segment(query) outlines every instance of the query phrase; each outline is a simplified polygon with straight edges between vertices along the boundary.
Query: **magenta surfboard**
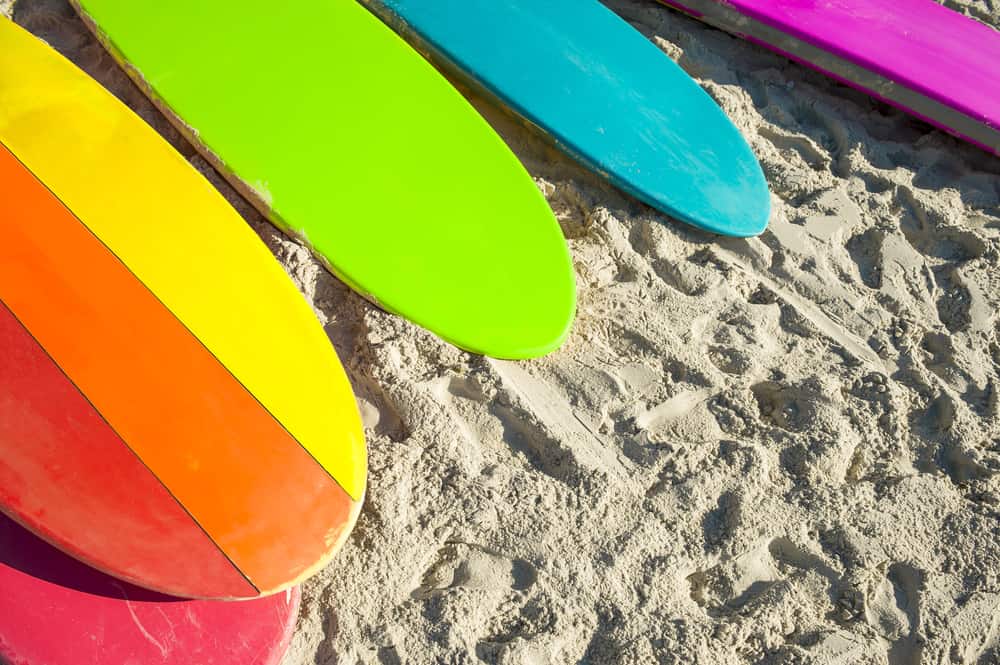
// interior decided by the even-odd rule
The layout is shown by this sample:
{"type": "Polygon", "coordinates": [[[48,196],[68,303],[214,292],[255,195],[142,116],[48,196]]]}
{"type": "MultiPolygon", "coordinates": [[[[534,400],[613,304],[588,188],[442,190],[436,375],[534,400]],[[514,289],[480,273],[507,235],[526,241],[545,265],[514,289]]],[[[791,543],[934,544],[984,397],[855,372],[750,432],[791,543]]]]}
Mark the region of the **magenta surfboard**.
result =
{"type": "Polygon", "coordinates": [[[1000,156],[1000,32],[928,0],[660,0],[714,26],[770,48],[907,111],[948,132],[1000,156]]]}
{"type": "Polygon", "coordinates": [[[105,575],[61,553],[8,518],[0,514],[0,664],[21,665],[277,665],[287,649],[298,612],[300,592],[298,587],[265,598],[236,602],[182,600],[141,589],[105,575]]]}

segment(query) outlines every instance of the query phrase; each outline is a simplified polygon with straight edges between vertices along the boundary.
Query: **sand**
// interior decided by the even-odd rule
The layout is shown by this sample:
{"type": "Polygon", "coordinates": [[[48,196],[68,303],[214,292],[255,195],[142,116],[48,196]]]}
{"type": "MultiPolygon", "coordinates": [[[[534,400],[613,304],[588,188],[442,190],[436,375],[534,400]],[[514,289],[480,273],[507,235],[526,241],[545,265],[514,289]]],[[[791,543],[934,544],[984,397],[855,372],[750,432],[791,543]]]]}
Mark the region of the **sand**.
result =
{"type": "MultiPolygon", "coordinates": [[[[143,115],[221,188],[282,262],[322,319],[357,388],[371,451],[370,489],[364,511],[349,543],[329,568],[305,586],[302,617],[285,664],[535,663],[797,663],[1000,663],[1000,160],[795,64],[647,1],[607,0],[701,83],[739,126],[760,158],[773,191],[771,229],[754,240],[721,239],[684,227],[623,195],[565,158],[489,103],[473,99],[521,157],[556,210],[573,253],[579,281],[580,316],[565,349],[534,362],[510,363],[471,356],[370,305],[327,274],[307,251],[266,224],[177,135],[94,42],[63,0],[0,0],[0,9],[58,47],[143,115]]],[[[992,0],[948,2],[987,24],[1000,25],[1000,7],[992,0]]]]}

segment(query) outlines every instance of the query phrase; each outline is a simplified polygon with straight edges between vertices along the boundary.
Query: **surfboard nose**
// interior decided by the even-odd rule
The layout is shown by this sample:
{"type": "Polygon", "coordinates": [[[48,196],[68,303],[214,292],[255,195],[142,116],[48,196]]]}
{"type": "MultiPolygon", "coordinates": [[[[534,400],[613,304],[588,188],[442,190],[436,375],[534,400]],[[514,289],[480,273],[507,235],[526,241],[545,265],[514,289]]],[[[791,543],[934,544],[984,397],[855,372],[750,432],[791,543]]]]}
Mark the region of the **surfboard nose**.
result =
{"type": "Polygon", "coordinates": [[[686,72],[631,26],[596,0],[516,0],[498,3],[487,0],[361,0],[371,10],[442,67],[491,96],[539,130],[560,149],[624,191],[677,220],[714,233],[742,237],[757,235],[765,229],[770,211],[770,195],[759,164],[743,136],[717,104],[686,72]]]}
{"type": "Polygon", "coordinates": [[[306,244],[333,273],[365,297],[471,352],[511,359],[533,357],[557,348],[565,340],[575,312],[575,288],[572,264],[558,224],[530,176],[510,150],[461,94],[413,49],[356,2],[280,3],[258,0],[243,6],[239,15],[268,17],[234,22],[225,4],[191,0],[169,3],[75,0],[86,20],[143,89],[152,96],[203,154],[279,228],[306,244]],[[205,63],[227,63],[223,76],[205,63]],[[268,81],[268,95],[260,95],[260,81],[268,81]]]}

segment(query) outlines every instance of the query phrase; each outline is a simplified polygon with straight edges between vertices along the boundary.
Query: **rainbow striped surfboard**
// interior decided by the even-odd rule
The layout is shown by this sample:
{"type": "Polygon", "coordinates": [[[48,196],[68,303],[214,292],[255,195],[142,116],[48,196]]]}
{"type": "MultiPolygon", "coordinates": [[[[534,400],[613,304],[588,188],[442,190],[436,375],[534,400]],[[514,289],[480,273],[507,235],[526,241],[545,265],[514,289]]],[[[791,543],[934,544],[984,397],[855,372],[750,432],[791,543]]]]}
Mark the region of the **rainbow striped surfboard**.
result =
{"type": "Polygon", "coordinates": [[[9,21],[0,19],[0,370],[0,509],[51,543],[104,572],[153,590],[194,598],[249,598],[285,590],[324,566],[345,539],[359,511],[365,485],[366,455],[359,415],[346,375],[313,313],[267,249],[204,178],[123,104],[47,46],[9,21]]]}

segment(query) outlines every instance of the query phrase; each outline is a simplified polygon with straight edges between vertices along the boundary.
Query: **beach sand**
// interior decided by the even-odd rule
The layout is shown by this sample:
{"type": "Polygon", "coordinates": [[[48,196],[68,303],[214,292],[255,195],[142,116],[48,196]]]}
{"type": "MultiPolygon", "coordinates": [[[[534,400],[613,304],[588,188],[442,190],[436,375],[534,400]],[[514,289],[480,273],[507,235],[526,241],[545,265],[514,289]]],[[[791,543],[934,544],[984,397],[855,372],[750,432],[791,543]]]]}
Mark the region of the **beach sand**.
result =
{"type": "MultiPolygon", "coordinates": [[[[324,271],[305,249],[270,227],[186,145],[94,41],[63,0],[0,0],[0,10],[53,44],[132,106],[219,186],[278,257],[323,320],[359,395],[371,453],[370,490],[359,524],[341,555],[305,587],[303,613],[285,664],[555,663],[882,664],[1000,663],[1000,160],[812,71],[645,0],[607,1],[700,82],[738,125],[759,157],[773,191],[771,229],[755,240],[720,239],[680,225],[625,196],[562,156],[490,103],[473,98],[525,163],[557,213],[572,251],[579,281],[579,318],[565,348],[541,360],[513,364],[471,356],[362,300],[324,271]]],[[[987,23],[1000,26],[1000,7],[992,0],[948,2],[987,23]]]]}

